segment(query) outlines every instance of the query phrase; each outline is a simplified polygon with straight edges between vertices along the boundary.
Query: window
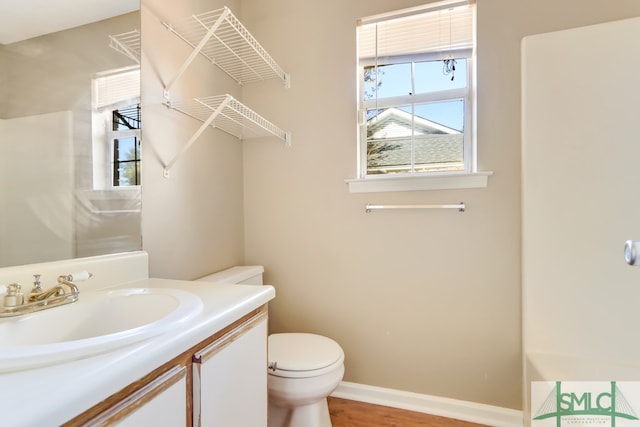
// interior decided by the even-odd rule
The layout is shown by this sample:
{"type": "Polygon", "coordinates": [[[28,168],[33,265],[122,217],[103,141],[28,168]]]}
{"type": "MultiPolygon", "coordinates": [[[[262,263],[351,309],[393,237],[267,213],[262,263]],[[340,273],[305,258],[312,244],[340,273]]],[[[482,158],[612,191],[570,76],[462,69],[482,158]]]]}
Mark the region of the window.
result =
{"type": "Polygon", "coordinates": [[[358,111],[359,123],[359,179],[389,177],[419,177],[451,174],[472,174],[476,172],[474,129],[475,99],[474,57],[475,45],[475,1],[445,1],[383,15],[361,19],[357,25],[359,93],[358,111]]]}
{"type": "Polygon", "coordinates": [[[131,67],[123,69],[113,70],[95,75],[93,81],[93,101],[94,105],[93,122],[94,189],[106,189],[117,187],[135,186],[140,185],[141,134],[140,85],[140,72],[139,67],[131,67]]]}

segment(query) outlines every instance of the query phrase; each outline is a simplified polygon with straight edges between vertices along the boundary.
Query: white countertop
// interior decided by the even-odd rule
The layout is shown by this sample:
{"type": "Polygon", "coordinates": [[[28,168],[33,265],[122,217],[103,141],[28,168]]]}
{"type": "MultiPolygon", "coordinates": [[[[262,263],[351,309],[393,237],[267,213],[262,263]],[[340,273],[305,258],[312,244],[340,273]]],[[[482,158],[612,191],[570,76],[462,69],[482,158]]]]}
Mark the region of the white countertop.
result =
{"type": "Polygon", "coordinates": [[[273,286],[233,285],[151,278],[123,284],[113,288],[171,288],[192,292],[203,300],[203,309],[201,313],[177,328],[144,341],[96,356],[37,369],[0,374],[0,425],[10,427],[57,426],[88,409],[242,317],[276,297],[273,286]]]}

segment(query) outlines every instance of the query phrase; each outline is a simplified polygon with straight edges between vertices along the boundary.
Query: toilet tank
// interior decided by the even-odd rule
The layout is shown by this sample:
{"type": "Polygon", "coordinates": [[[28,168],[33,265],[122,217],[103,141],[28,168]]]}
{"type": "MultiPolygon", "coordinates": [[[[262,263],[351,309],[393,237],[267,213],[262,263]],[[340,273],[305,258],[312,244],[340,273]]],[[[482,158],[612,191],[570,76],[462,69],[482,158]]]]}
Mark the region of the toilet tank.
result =
{"type": "Polygon", "coordinates": [[[236,266],[231,268],[214,273],[197,279],[197,281],[202,281],[229,284],[240,284],[263,285],[263,276],[264,270],[263,266],[236,266]]]}

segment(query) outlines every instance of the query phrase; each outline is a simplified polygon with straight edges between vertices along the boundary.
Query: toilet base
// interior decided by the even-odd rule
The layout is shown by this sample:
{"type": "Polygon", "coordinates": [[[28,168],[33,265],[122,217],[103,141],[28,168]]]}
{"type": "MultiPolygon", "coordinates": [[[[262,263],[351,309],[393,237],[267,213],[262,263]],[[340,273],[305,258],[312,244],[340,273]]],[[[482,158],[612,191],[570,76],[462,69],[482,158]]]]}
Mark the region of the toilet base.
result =
{"type": "Polygon", "coordinates": [[[281,407],[269,402],[269,412],[268,427],[332,427],[328,406],[327,399],[325,398],[314,403],[306,405],[294,407],[281,407]]]}

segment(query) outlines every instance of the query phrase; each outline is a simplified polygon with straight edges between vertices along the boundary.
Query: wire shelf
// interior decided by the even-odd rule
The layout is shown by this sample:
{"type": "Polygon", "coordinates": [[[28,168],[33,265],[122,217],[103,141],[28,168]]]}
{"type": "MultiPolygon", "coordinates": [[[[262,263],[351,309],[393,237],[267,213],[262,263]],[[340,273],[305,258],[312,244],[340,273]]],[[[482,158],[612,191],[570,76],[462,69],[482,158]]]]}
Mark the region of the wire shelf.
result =
{"type": "Polygon", "coordinates": [[[168,86],[167,90],[180,76],[189,65],[198,53],[222,70],[239,84],[249,83],[274,78],[281,79],[288,88],[291,77],[284,71],[233,14],[226,5],[224,8],[191,16],[174,24],[163,23],[167,28],[192,47],[194,51],[168,86]]]}
{"type": "Polygon", "coordinates": [[[119,52],[130,58],[138,64],[140,64],[141,52],[141,40],[140,31],[136,29],[136,30],[115,35],[109,35],[110,41],[109,46],[119,52]]]}
{"type": "Polygon", "coordinates": [[[201,126],[181,148],[180,152],[165,166],[164,173],[165,177],[169,177],[169,170],[178,159],[200,136],[210,126],[219,129],[241,139],[268,136],[274,136],[284,141],[287,145],[291,144],[290,133],[282,130],[246,106],[229,95],[209,96],[181,102],[170,99],[169,92],[171,88],[182,76],[197,56],[201,55],[222,70],[239,84],[276,78],[284,82],[285,87],[290,87],[290,78],[232,13],[228,7],[195,15],[181,21],[174,25],[163,22],[166,27],[191,47],[192,51],[176,72],[174,76],[164,87],[165,105],[202,122],[201,126]]]}
{"type": "Polygon", "coordinates": [[[207,122],[214,115],[211,121],[211,126],[222,130],[240,139],[244,139],[268,136],[275,136],[289,144],[288,132],[282,130],[234,98],[230,94],[198,98],[188,102],[179,102],[171,103],[170,107],[203,122],[207,122]]]}
{"type": "Polygon", "coordinates": [[[284,141],[287,145],[291,145],[291,136],[289,132],[285,132],[228,94],[199,98],[184,102],[166,102],[166,106],[193,118],[203,123],[191,138],[182,148],[180,152],[164,167],[164,176],[169,177],[169,170],[183,153],[195,142],[208,126],[219,129],[240,139],[245,139],[269,136],[274,136],[284,141]]]}

